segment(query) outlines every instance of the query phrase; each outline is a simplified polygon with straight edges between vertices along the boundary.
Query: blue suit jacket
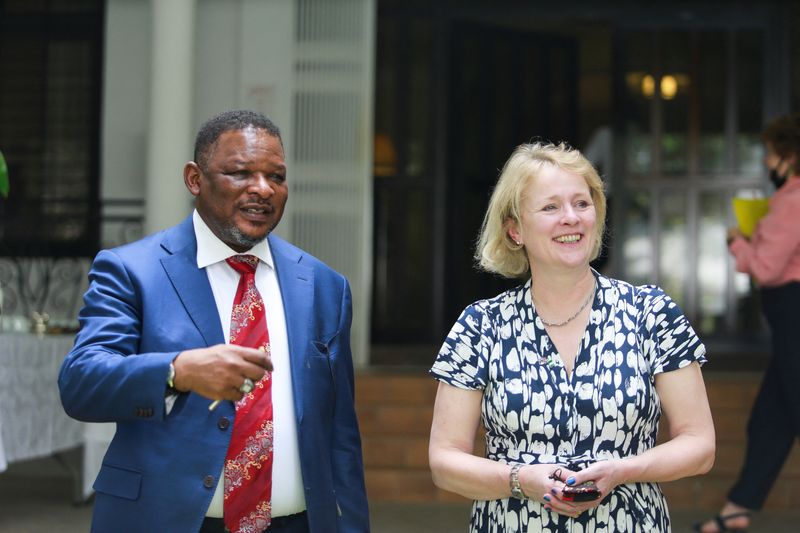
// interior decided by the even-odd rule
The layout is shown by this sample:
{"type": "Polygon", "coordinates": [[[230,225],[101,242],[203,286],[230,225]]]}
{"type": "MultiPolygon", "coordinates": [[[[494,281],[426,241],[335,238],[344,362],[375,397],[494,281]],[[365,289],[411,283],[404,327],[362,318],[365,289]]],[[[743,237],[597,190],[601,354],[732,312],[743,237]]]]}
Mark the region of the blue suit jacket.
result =
{"type": "MultiPolygon", "coordinates": [[[[92,530],[100,532],[197,532],[214,493],[228,447],[235,410],[232,402],[224,401],[211,413],[208,399],[192,393],[181,394],[169,414],[164,413],[168,365],[180,351],[226,342],[206,272],[196,267],[196,239],[190,216],[177,226],[120,248],[99,252],[92,266],[75,345],[63,364],[58,378],[62,402],[68,415],[87,422],[116,422],[117,429],[94,485],[96,493],[92,530]]],[[[313,533],[369,531],[359,432],[353,402],[353,373],[350,347],[351,299],[347,280],[315,258],[275,236],[268,237],[281,290],[286,319],[303,483],[310,527],[313,533]]],[[[273,490],[280,491],[280,479],[274,479],[273,490]]]]}

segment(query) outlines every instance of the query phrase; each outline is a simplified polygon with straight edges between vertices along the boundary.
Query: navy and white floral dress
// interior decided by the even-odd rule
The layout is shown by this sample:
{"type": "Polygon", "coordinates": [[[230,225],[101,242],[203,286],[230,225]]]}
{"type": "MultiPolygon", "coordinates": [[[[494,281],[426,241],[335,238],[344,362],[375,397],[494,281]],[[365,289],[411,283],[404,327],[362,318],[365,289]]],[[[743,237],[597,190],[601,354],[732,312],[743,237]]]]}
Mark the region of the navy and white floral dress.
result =
{"type": "MultiPolygon", "coordinates": [[[[696,361],[705,363],[705,348],[675,302],[657,286],[635,286],[594,273],[598,281],[593,306],[572,372],[569,376],[530,299],[530,282],[490,299],[479,301],[466,308],[448,335],[430,372],[435,378],[462,389],[483,390],[482,421],[486,430],[486,457],[503,463],[560,464],[577,471],[596,461],[638,455],[655,446],[662,407],[653,382],[657,374],[682,368],[696,361]]],[[[471,533],[498,533],[552,531],[582,533],[670,531],[670,523],[666,502],[658,483],[636,483],[617,486],[596,509],[584,513],[575,519],[549,511],[536,501],[511,498],[474,502],[470,526],[471,533]]]]}

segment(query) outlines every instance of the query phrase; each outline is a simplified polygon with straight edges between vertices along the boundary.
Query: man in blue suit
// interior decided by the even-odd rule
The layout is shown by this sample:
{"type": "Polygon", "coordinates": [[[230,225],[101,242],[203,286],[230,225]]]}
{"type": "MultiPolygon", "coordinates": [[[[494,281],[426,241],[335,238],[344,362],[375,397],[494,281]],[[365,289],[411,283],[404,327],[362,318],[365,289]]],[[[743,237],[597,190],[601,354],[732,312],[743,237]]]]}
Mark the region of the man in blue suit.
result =
{"type": "Polygon", "coordinates": [[[96,493],[92,532],[201,532],[248,531],[332,533],[370,531],[360,441],[353,400],[354,380],[350,347],[351,299],[347,280],[312,256],[271,234],[283,214],[289,191],[283,146],[278,128],[262,115],[247,111],[231,111],[212,118],[198,132],[193,160],[184,167],[184,182],[196,201],[193,214],[176,226],[133,243],[97,254],[91,269],[75,345],[63,363],[59,378],[62,403],[69,416],[88,422],[116,422],[117,429],[94,485],[96,493]],[[259,469],[270,458],[272,487],[259,507],[266,515],[240,527],[226,527],[231,458],[226,458],[243,397],[267,381],[271,382],[270,434],[246,459],[259,469]],[[231,314],[240,276],[225,260],[240,253],[257,258],[252,281],[261,297],[268,327],[268,346],[263,350],[226,343],[231,333],[231,314]]]}

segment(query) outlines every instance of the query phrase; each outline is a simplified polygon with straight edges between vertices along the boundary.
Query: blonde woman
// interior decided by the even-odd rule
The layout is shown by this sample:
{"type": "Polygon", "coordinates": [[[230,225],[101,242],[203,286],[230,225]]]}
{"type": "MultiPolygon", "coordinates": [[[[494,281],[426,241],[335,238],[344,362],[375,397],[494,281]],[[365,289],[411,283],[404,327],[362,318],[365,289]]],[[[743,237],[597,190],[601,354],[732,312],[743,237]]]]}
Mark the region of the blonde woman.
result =
{"type": "Polygon", "coordinates": [[[600,250],[606,205],[602,182],[593,167],[579,152],[564,145],[528,144],[518,147],[506,163],[490,201],[479,240],[477,258],[484,270],[523,281],[519,287],[468,306],[450,331],[430,372],[439,382],[428,454],[434,480],[439,487],[474,499],[470,532],[565,531],[601,532],[670,530],[667,506],[658,483],[707,472],[714,464],[714,430],[700,367],[705,361],[705,348],[675,303],[657,286],[635,286],[599,275],[588,265],[600,250]],[[480,421],[486,429],[486,458],[473,455],[473,443],[480,421]],[[656,437],[662,413],[669,421],[669,439],[656,446],[656,437]]]}

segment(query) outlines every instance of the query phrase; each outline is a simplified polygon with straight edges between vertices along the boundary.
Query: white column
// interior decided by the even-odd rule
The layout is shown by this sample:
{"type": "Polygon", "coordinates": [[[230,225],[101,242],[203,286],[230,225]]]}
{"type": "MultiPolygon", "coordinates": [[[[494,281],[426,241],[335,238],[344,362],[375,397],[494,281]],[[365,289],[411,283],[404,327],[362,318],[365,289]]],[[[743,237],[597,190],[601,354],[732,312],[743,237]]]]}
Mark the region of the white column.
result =
{"type": "Polygon", "coordinates": [[[191,159],[193,142],[192,119],[194,29],[195,25],[195,0],[152,0],[152,57],[150,113],[148,132],[145,198],[145,233],[151,233],[173,225],[185,217],[191,209],[191,198],[183,183],[182,170],[185,162],[191,159]]]}

